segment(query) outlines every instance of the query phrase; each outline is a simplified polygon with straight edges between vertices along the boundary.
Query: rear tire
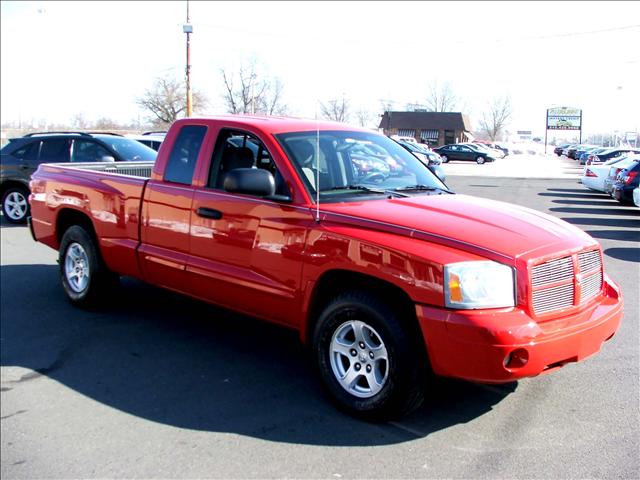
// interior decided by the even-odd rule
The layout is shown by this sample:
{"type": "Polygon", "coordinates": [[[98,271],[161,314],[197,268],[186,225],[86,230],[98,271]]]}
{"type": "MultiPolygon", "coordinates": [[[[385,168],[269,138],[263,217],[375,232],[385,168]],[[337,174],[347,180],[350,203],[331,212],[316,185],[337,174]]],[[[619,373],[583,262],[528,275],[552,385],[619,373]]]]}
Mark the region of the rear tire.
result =
{"type": "Polygon", "coordinates": [[[30,210],[28,202],[29,191],[25,187],[15,186],[6,190],[2,196],[2,209],[4,217],[11,223],[18,224],[25,223],[30,210]]]}
{"type": "Polygon", "coordinates": [[[69,299],[74,305],[85,308],[95,307],[108,298],[108,294],[117,283],[118,276],[109,270],[103,262],[93,237],[82,226],[74,225],[66,230],[61,241],[58,260],[60,271],[62,286],[69,299]]]}
{"type": "Polygon", "coordinates": [[[402,416],[418,408],[424,400],[424,381],[428,370],[426,360],[415,338],[399,320],[395,310],[367,291],[351,291],[340,295],[328,304],[320,316],[313,335],[313,351],[315,362],[325,386],[338,407],[353,415],[367,420],[380,421],[402,416]]]}
{"type": "Polygon", "coordinates": [[[477,164],[484,164],[486,160],[483,156],[478,156],[476,159],[477,164]]]}

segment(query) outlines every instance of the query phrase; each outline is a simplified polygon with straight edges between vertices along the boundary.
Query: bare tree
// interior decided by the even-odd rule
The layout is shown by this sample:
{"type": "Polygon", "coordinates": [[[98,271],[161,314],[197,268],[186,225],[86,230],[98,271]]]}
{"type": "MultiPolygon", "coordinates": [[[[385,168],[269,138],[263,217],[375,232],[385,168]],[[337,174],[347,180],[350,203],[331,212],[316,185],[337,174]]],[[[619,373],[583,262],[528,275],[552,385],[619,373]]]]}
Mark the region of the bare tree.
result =
{"type": "Polygon", "coordinates": [[[350,108],[349,101],[343,96],[339,99],[332,99],[325,102],[320,102],[320,112],[323,118],[339,122],[347,122],[350,115],[350,108]]]}
{"type": "Polygon", "coordinates": [[[441,84],[436,81],[432,81],[428,87],[428,94],[426,100],[426,106],[428,110],[435,112],[447,112],[454,111],[458,104],[459,100],[454,93],[451,85],[448,81],[441,84]]]}
{"type": "Polygon", "coordinates": [[[493,141],[500,139],[506,125],[508,124],[512,114],[512,109],[510,97],[507,95],[495,97],[489,106],[489,109],[482,116],[480,123],[481,131],[493,141]]]}
{"type": "Polygon", "coordinates": [[[72,118],[71,122],[71,126],[76,129],[80,129],[81,130],[89,128],[90,124],[90,122],[88,121],[83,113],[76,113],[72,118]]]}
{"type": "MultiPolygon", "coordinates": [[[[169,76],[165,76],[156,79],[153,87],[145,91],[144,95],[136,99],[137,104],[147,110],[152,114],[152,124],[157,127],[165,127],[169,125],[179,118],[184,113],[186,113],[186,89],[185,82],[177,80],[169,76]]],[[[194,110],[198,110],[204,107],[207,103],[206,98],[200,91],[192,90],[192,102],[194,110]]]]}
{"type": "Polygon", "coordinates": [[[235,114],[250,114],[283,115],[288,112],[288,106],[282,102],[284,86],[280,79],[265,77],[258,71],[254,61],[249,64],[240,66],[237,75],[222,68],[221,73],[225,88],[223,96],[228,112],[235,114]]]}
{"type": "Polygon", "coordinates": [[[358,125],[362,127],[370,127],[373,122],[374,117],[370,111],[365,108],[359,108],[355,113],[357,120],[358,125]]]}
{"type": "Polygon", "coordinates": [[[106,117],[101,117],[95,122],[91,128],[99,131],[102,130],[117,130],[122,128],[122,125],[110,118],[106,117]]]}

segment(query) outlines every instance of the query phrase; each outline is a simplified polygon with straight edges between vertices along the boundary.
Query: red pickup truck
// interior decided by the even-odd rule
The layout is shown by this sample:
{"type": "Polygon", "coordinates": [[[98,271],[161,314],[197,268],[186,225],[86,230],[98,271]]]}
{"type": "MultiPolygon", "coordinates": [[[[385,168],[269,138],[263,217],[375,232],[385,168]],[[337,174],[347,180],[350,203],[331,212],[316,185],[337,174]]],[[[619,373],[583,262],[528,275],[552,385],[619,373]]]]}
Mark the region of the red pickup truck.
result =
{"type": "Polygon", "coordinates": [[[617,332],[624,308],[619,287],[604,274],[601,246],[581,229],[540,212],[500,202],[453,193],[415,157],[393,141],[377,133],[333,123],[269,117],[223,116],[175,121],[170,129],[154,163],[42,165],[31,179],[31,227],[34,238],[59,251],[60,276],[70,301],[82,307],[110,297],[108,292],[121,274],[298,330],[303,342],[309,343],[322,380],[337,405],[363,418],[380,419],[401,415],[417,407],[424,398],[432,374],[490,383],[508,382],[549,372],[594,354],[617,332]]]}

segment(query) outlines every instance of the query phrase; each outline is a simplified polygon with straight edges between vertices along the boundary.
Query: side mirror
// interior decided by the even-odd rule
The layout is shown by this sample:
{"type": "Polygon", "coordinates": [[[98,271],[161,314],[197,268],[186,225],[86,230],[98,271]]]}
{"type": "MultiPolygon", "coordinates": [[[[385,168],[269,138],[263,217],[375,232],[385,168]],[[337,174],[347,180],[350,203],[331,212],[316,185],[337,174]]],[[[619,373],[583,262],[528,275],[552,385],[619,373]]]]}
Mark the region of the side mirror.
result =
{"type": "Polygon", "coordinates": [[[224,190],[231,193],[237,193],[267,197],[275,195],[275,180],[272,174],[268,171],[263,169],[245,168],[238,168],[232,170],[227,173],[224,179],[223,186],[224,190]]]}
{"type": "Polygon", "coordinates": [[[102,162],[115,162],[115,158],[113,156],[105,155],[106,156],[102,156],[101,159],[102,162]]]}

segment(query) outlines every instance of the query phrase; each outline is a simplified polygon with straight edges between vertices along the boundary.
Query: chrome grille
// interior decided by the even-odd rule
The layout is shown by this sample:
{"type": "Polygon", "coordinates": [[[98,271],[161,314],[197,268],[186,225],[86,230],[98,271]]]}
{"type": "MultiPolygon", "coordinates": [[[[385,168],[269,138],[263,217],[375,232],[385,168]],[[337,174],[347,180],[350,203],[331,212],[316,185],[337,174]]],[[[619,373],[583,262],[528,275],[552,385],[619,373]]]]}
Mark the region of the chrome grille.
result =
{"type": "Polygon", "coordinates": [[[584,301],[588,299],[593,297],[599,293],[602,287],[602,273],[603,272],[599,271],[583,280],[582,285],[581,300],[584,301]]]}
{"type": "Polygon", "coordinates": [[[536,314],[546,313],[552,311],[565,308],[574,304],[574,289],[573,284],[568,284],[539,291],[533,293],[533,300],[534,310],[536,314]]]}
{"type": "Polygon", "coordinates": [[[578,254],[578,259],[579,267],[581,272],[588,272],[592,271],[596,269],[601,269],[601,259],[599,251],[595,250],[593,251],[585,252],[578,254]]]}
{"type": "Polygon", "coordinates": [[[531,285],[534,290],[532,294],[532,306],[535,314],[543,314],[581,304],[596,296],[601,290],[603,282],[602,263],[600,250],[590,250],[572,256],[551,260],[534,267],[531,272],[531,285]],[[576,275],[580,275],[581,279],[580,297],[576,299],[577,291],[576,275]],[[576,265],[578,270],[574,272],[574,256],[576,265]]]}
{"type": "Polygon", "coordinates": [[[542,286],[573,278],[574,274],[573,267],[573,262],[571,256],[559,259],[553,260],[537,266],[533,268],[532,275],[532,286],[537,287],[542,286]]]}

